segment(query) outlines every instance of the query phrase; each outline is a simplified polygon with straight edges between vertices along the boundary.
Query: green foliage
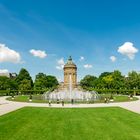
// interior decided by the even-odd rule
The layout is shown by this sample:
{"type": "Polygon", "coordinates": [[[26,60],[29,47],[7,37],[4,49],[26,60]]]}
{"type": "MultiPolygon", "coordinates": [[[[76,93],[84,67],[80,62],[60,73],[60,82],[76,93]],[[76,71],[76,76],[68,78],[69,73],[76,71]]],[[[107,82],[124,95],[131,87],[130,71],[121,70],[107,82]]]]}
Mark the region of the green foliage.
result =
{"type": "Polygon", "coordinates": [[[31,81],[26,79],[24,79],[20,82],[19,89],[20,90],[30,90],[31,88],[31,81]]]}
{"type": "Polygon", "coordinates": [[[102,78],[112,74],[112,72],[104,72],[100,74],[99,79],[103,79],[102,78]]]}
{"type": "Polygon", "coordinates": [[[0,76],[0,90],[16,90],[17,88],[17,84],[15,80],[13,79],[11,79],[5,76],[0,76]]]}
{"type": "Polygon", "coordinates": [[[19,73],[15,80],[18,84],[18,88],[21,90],[22,89],[27,90],[32,89],[33,85],[33,82],[31,77],[29,73],[26,69],[22,68],[19,73]]]}
{"type": "Polygon", "coordinates": [[[128,73],[128,77],[126,79],[125,83],[127,88],[130,89],[135,89],[133,88],[138,89],[140,89],[140,74],[134,71],[128,73]]]}
{"type": "Polygon", "coordinates": [[[113,79],[112,83],[112,87],[110,88],[117,89],[124,88],[125,86],[124,81],[124,79],[125,81],[124,76],[121,75],[121,72],[116,70],[116,72],[115,70],[112,74],[112,79],[113,79]]]}
{"type": "Polygon", "coordinates": [[[58,82],[55,76],[49,76],[51,75],[47,76],[46,74],[42,73],[38,73],[36,76],[34,84],[34,89],[37,90],[45,90],[49,88],[50,89],[51,88],[55,88],[58,84],[58,82]]]}
{"type": "MultiPolygon", "coordinates": [[[[140,88],[140,74],[134,71],[130,72],[129,72],[127,77],[123,76],[120,71],[116,70],[113,72],[107,72],[101,73],[101,74],[98,78],[94,76],[90,75],[86,75],[80,82],[80,85],[83,89],[88,90],[99,90],[99,89],[104,91],[109,89],[113,89],[117,92],[115,93],[130,94],[133,92],[133,93],[140,94],[139,90],[140,88]]],[[[30,91],[34,89],[36,93],[37,92],[42,93],[45,91],[51,90],[55,89],[58,85],[58,82],[55,76],[47,75],[43,73],[38,73],[36,76],[34,84],[33,83],[32,79],[29,73],[26,69],[22,68],[19,73],[17,77],[15,79],[11,79],[7,77],[3,76],[0,76],[0,89],[1,91],[5,91],[5,93],[0,94],[1,95],[9,95],[9,91],[18,91],[16,90],[25,91],[30,91]]]]}
{"type": "Polygon", "coordinates": [[[95,86],[95,82],[97,78],[95,76],[87,75],[80,81],[80,85],[85,89],[89,88],[90,87],[94,87],[95,86]]]}
{"type": "Polygon", "coordinates": [[[118,90],[125,89],[129,90],[127,89],[140,89],[140,74],[134,71],[130,72],[129,71],[128,77],[123,76],[120,71],[116,70],[113,72],[105,72],[100,75],[99,78],[97,78],[93,79],[95,78],[91,78],[95,76],[90,76],[88,75],[83,78],[80,82],[80,84],[82,88],[90,90],[94,88],[95,89],[113,89],[118,90]]]}
{"type": "Polygon", "coordinates": [[[47,87],[50,88],[56,87],[58,84],[58,82],[55,76],[48,75],[46,78],[47,80],[47,87]]]}
{"type": "Polygon", "coordinates": [[[10,88],[10,79],[9,78],[4,76],[0,76],[0,90],[6,90],[10,88]]]}

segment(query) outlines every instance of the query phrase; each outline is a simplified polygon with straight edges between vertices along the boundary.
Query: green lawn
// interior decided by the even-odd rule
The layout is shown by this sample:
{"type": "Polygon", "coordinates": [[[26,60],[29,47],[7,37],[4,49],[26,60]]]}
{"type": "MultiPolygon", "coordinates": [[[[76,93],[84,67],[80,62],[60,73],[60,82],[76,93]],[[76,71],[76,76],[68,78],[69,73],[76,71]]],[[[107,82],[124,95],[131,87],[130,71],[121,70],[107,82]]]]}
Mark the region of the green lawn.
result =
{"type": "Polygon", "coordinates": [[[87,109],[79,108],[68,109],[42,108],[36,108],[26,107],[11,113],[4,115],[0,117],[0,140],[140,140],[140,115],[120,108],[115,107],[111,108],[85,108],[87,109]]]}
{"type": "MultiPolygon", "coordinates": [[[[16,95],[14,99],[12,99],[12,97],[7,98],[7,100],[13,101],[24,102],[30,102],[29,99],[29,95],[18,95],[17,97],[16,95]]],[[[37,103],[44,103],[49,102],[44,100],[43,99],[42,95],[33,95],[33,97],[32,102],[37,103]]]]}

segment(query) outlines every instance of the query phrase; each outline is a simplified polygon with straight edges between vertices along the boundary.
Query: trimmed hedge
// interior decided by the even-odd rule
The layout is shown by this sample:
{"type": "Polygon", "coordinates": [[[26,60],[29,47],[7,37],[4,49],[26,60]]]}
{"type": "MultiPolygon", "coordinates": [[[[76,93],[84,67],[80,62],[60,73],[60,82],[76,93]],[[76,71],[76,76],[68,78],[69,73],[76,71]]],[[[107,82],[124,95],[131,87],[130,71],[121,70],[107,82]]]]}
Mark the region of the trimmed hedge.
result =
{"type": "Polygon", "coordinates": [[[115,89],[97,89],[91,88],[86,90],[91,91],[95,91],[99,93],[100,94],[109,94],[107,93],[112,94],[119,94],[128,95],[132,94],[136,95],[140,95],[140,89],[134,89],[136,90],[132,89],[117,89],[119,90],[115,89]]]}
{"type": "Polygon", "coordinates": [[[0,96],[6,96],[19,95],[25,95],[38,94],[43,94],[44,92],[48,92],[48,90],[0,90],[0,96]]]}

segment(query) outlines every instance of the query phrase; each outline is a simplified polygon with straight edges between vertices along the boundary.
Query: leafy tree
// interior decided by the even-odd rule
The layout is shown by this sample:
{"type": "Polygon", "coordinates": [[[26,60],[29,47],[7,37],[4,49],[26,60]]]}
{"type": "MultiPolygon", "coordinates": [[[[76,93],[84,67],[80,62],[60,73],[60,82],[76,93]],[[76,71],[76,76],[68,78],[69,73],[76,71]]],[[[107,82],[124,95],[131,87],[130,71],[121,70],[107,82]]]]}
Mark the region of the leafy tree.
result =
{"type": "Polygon", "coordinates": [[[112,74],[112,72],[104,72],[100,74],[99,79],[101,79],[107,76],[112,74]]]}
{"type": "Polygon", "coordinates": [[[104,76],[102,80],[103,82],[101,83],[104,83],[104,88],[111,88],[112,87],[113,77],[111,73],[110,75],[104,76]]]}
{"type": "Polygon", "coordinates": [[[109,88],[114,89],[119,89],[124,87],[125,85],[124,79],[125,80],[124,76],[122,76],[120,71],[116,70],[113,72],[105,72],[100,75],[99,78],[97,78],[94,76],[92,76],[88,75],[83,78],[80,83],[81,86],[86,89],[87,88],[92,88],[90,87],[98,88],[102,88],[100,89],[106,88],[111,89],[109,88]]]}
{"type": "Polygon", "coordinates": [[[81,87],[85,89],[92,87],[96,86],[95,85],[95,81],[97,78],[97,77],[89,75],[86,75],[80,82],[81,87]]]}
{"type": "Polygon", "coordinates": [[[132,89],[136,88],[140,89],[140,74],[135,71],[130,72],[128,73],[128,77],[125,78],[125,82],[126,86],[128,89],[132,89]]]}
{"type": "MultiPolygon", "coordinates": [[[[18,84],[21,89],[21,85],[24,86],[23,83],[25,83],[26,80],[30,81],[29,83],[30,83],[30,89],[32,89],[33,86],[33,82],[31,77],[28,71],[26,69],[23,68],[20,71],[17,77],[16,78],[15,80],[18,84]],[[24,81],[24,82],[23,81],[24,81]]],[[[26,85],[25,86],[26,86],[26,85]]]]}
{"type": "Polygon", "coordinates": [[[8,77],[4,76],[0,76],[0,90],[5,90],[10,89],[10,85],[9,82],[10,84],[10,79],[8,77]]]}
{"type": "Polygon", "coordinates": [[[18,89],[18,85],[16,81],[14,80],[16,79],[11,79],[9,80],[10,90],[17,90],[18,89]]]}
{"type": "Polygon", "coordinates": [[[95,88],[100,89],[106,88],[104,87],[106,86],[104,80],[101,78],[97,78],[94,83],[95,84],[95,88]]]}
{"type": "Polygon", "coordinates": [[[95,84],[96,82],[96,88],[102,88],[100,89],[106,88],[110,88],[111,77],[113,76],[109,76],[113,73],[111,72],[104,72],[102,73],[101,73],[99,77],[96,81],[95,84]]]}
{"type": "Polygon", "coordinates": [[[52,76],[47,76],[46,74],[42,73],[38,73],[36,76],[34,84],[34,89],[39,90],[45,90],[49,88],[53,88],[54,86],[54,88],[58,85],[58,81],[57,81],[56,77],[52,76]]]}
{"type": "Polygon", "coordinates": [[[19,90],[30,90],[31,88],[31,81],[26,79],[23,79],[20,84],[19,86],[19,90]]]}
{"type": "Polygon", "coordinates": [[[0,76],[0,90],[16,90],[17,88],[17,84],[15,80],[14,82],[14,80],[9,78],[5,76],[0,76]]]}
{"type": "Polygon", "coordinates": [[[47,83],[47,87],[50,88],[54,87],[55,88],[58,84],[58,82],[55,76],[48,75],[47,77],[46,75],[47,83]]]}
{"type": "Polygon", "coordinates": [[[113,82],[112,80],[112,88],[115,89],[125,88],[125,83],[124,80],[125,82],[125,77],[123,76],[122,75],[120,71],[116,70],[112,73],[113,82]]]}
{"type": "Polygon", "coordinates": [[[47,86],[46,74],[42,73],[38,73],[36,76],[34,84],[34,89],[39,90],[43,90],[47,89],[47,88],[46,84],[47,86]]]}

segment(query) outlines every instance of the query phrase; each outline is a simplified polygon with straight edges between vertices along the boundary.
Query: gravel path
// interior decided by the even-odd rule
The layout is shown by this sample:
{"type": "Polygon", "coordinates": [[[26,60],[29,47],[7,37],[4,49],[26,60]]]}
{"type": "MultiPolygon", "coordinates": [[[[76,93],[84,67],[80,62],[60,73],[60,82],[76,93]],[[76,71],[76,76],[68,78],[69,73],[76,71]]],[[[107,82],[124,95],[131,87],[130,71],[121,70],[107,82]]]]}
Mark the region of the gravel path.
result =
{"type": "MultiPolygon", "coordinates": [[[[138,95],[139,100],[130,102],[113,103],[109,103],[107,104],[103,103],[95,104],[77,104],[73,105],[69,104],[65,104],[65,106],[63,107],[62,106],[61,104],[52,104],[51,108],[52,107],[61,108],[83,108],[96,107],[121,107],[128,110],[135,112],[140,114],[140,98],[138,95]]],[[[0,116],[5,114],[16,110],[27,106],[36,107],[49,107],[49,105],[44,103],[28,103],[9,101],[5,99],[7,98],[5,95],[4,97],[0,97],[0,116]]]]}

